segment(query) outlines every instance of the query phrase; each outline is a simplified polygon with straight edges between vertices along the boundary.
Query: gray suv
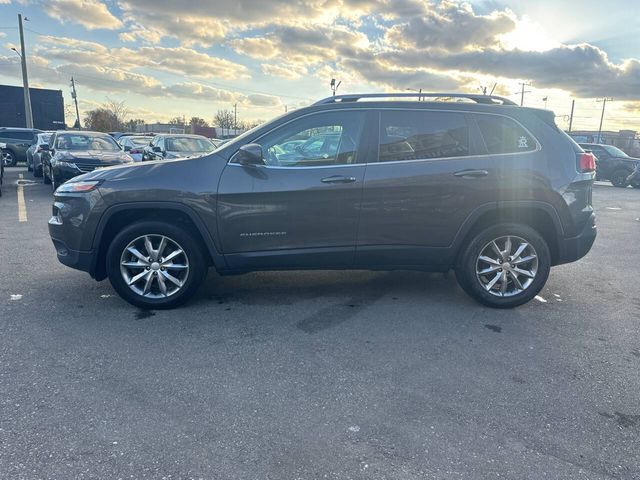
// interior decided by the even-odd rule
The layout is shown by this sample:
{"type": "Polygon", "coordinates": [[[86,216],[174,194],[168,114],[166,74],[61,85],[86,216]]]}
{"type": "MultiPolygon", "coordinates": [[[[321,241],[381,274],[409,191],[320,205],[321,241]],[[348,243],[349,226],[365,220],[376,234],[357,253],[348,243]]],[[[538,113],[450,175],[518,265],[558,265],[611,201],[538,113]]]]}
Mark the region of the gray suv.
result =
{"type": "Polygon", "coordinates": [[[454,268],[462,289],[482,304],[503,309],[528,302],[543,288],[552,266],[577,260],[589,251],[596,237],[595,215],[591,203],[595,160],[556,126],[551,111],[519,107],[507,99],[491,96],[421,93],[434,101],[414,101],[414,94],[376,94],[335,96],[285,115],[249,131],[204,157],[172,161],[159,161],[98,170],[75,178],[57,188],[49,230],[61,263],[87,272],[98,281],[108,277],[116,291],[127,301],[142,308],[171,308],[192,297],[211,265],[222,275],[261,270],[304,269],[409,269],[446,272],[454,268]],[[316,135],[338,139],[311,149],[281,147],[293,141],[310,139],[316,135]]]}

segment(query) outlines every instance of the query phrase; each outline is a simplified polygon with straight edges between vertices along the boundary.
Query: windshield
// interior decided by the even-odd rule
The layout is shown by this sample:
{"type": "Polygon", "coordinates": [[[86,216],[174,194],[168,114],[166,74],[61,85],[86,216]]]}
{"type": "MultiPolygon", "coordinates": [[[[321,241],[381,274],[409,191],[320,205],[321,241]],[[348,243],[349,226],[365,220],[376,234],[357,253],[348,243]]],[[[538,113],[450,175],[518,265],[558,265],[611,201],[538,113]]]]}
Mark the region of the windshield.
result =
{"type": "Polygon", "coordinates": [[[149,145],[151,138],[149,137],[130,137],[125,141],[132,145],[137,146],[144,146],[149,145]]]}
{"type": "Polygon", "coordinates": [[[166,151],[185,152],[208,152],[214,150],[215,146],[208,140],[204,138],[186,137],[168,137],[166,140],[166,151]]]}
{"type": "Polygon", "coordinates": [[[57,137],[55,148],[63,150],[91,150],[114,151],[120,150],[119,146],[113,138],[107,135],[102,136],[94,135],[72,134],[64,134],[57,137]]]}
{"type": "Polygon", "coordinates": [[[628,155],[624,152],[618,148],[613,146],[607,145],[603,145],[603,147],[610,155],[618,157],[628,157],[628,155]]]}

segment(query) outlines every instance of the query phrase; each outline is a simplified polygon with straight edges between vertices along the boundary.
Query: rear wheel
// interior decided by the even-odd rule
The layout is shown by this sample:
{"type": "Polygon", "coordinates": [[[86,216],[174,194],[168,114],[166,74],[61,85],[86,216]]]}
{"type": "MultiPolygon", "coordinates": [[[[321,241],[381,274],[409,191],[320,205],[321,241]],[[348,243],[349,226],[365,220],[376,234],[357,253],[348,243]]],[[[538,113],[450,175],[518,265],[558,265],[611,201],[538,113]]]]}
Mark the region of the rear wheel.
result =
{"type": "Polygon", "coordinates": [[[207,268],[204,255],[199,244],[191,234],[180,228],[166,223],[149,221],[131,225],[118,234],[112,242],[107,253],[106,263],[108,276],[113,287],[123,299],[136,306],[147,309],[166,309],[175,307],[187,301],[197,290],[206,274],[207,268]]]}
{"type": "Polygon", "coordinates": [[[3,162],[4,166],[10,166],[8,167],[14,166],[17,164],[17,160],[15,154],[12,152],[8,150],[2,150],[1,153],[1,161],[3,162]]]}
{"type": "Polygon", "coordinates": [[[34,177],[38,178],[43,176],[43,169],[42,164],[37,167],[34,165],[33,169],[33,173],[34,177]]]}
{"type": "Polygon", "coordinates": [[[47,184],[51,184],[51,179],[49,175],[50,171],[50,169],[49,168],[45,168],[45,166],[43,163],[43,183],[49,185],[47,184]]]}
{"type": "Polygon", "coordinates": [[[623,169],[620,169],[613,172],[611,176],[610,180],[613,185],[617,187],[623,188],[627,186],[627,178],[631,172],[623,169]]]}
{"type": "Polygon", "coordinates": [[[484,305],[497,308],[510,308],[524,304],[536,296],[546,283],[550,269],[550,252],[547,244],[540,234],[529,226],[518,224],[501,224],[486,229],[475,236],[469,243],[460,256],[456,269],[456,275],[462,288],[473,298],[484,305]]]}

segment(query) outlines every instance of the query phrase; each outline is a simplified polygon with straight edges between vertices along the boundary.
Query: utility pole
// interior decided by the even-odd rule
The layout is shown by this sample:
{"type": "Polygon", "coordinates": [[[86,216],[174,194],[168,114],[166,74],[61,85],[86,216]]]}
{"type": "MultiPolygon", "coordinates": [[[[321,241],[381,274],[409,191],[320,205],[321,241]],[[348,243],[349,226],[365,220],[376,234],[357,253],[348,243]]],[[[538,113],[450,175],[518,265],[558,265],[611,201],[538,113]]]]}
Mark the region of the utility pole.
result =
{"type": "Polygon", "coordinates": [[[75,105],[76,115],[77,119],[74,128],[81,129],[81,125],[80,121],[78,103],[77,98],[77,94],[75,86],[74,78],[72,77],[71,76],[72,97],[74,101],[75,105]]]}
{"type": "MultiPolygon", "coordinates": [[[[34,128],[33,121],[31,102],[27,70],[25,46],[24,39],[22,14],[18,14],[19,29],[21,49],[21,58],[24,94],[25,112],[25,120],[27,128],[34,128]]],[[[25,20],[28,21],[28,20],[25,16],[25,20]]]]}
{"type": "MultiPolygon", "coordinates": [[[[606,97],[602,100],[603,104],[600,122],[599,126],[598,137],[598,142],[596,143],[601,143],[601,134],[605,109],[605,108],[607,101],[611,101],[614,99],[612,98],[606,97]]],[[[599,99],[598,102],[600,101],[599,99]]]]}
{"type": "Polygon", "coordinates": [[[525,91],[525,87],[530,86],[531,86],[531,84],[526,82],[522,82],[520,83],[521,87],[521,101],[520,106],[523,106],[524,101],[524,97],[525,93],[529,93],[532,91],[525,91]]]}
{"type": "Polygon", "coordinates": [[[332,95],[335,96],[336,94],[336,92],[341,83],[341,81],[339,81],[336,85],[336,79],[334,78],[332,78],[330,84],[331,89],[332,91],[332,95]]]}
{"type": "Polygon", "coordinates": [[[572,100],[571,111],[569,121],[569,132],[571,132],[572,128],[572,124],[574,112],[575,103],[575,99],[572,100]]]}
{"type": "Polygon", "coordinates": [[[234,130],[237,130],[237,103],[235,103],[234,106],[234,130]]]}

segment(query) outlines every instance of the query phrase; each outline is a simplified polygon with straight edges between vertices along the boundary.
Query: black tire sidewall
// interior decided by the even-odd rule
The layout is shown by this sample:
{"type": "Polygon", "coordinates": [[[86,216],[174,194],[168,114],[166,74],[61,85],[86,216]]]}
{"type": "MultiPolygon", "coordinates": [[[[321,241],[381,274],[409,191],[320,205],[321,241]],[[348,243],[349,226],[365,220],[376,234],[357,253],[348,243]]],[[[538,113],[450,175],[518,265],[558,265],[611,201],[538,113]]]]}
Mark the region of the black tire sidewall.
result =
{"type": "MultiPolygon", "coordinates": [[[[8,150],[3,150],[3,154],[4,153],[9,155],[11,159],[8,164],[7,162],[5,165],[5,166],[10,167],[16,166],[17,164],[17,158],[15,154],[12,151],[8,150]]],[[[2,160],[3,162],[5,161],[3,160],[2,160]]]]}
{"type": "Polygon", "coordinates": [[[456,270],[456,275],[461,286],[470,296],[483,305],[495,308],[512,308],[526,303],[535,297],[545,285],[550,271],[551,259],[549,248],[542,236],[534,229],[525,225],[514,223],[510,224],[502,224],[490,227],[480,232],[472,238],[459,258],[456,270]],[[538,256],[538,271],[532,284],[523,292],[517,295],[509,297],[499,297],[489,294],[480,283],[476,275],[476,261],[481,251],[491,240],[507,235],[521,237],[533,246],[538,256]]]}
{"type": "Polygon", "coordinates": [[[163,222],[155,221],[145,221],[131,225],[118,234],[111,243],[108,249],[106,259],[106,266],[108,277],[114,289],[126,301],[138,307],[145,309],[167,309],[181,305],[193,296],[202,282],[208,268],[199,242],[186,230],[180,227],[163,222]],[[120,270],[120,260],[122,252],[129,243],[136,238],[148,234],[156,234],[166,236],[176,241],[183,249],[188,259],[190,269],[188,278],[181,291],[165,299],[150,299],[142,297],[131,290],[122,277],[120,270]]]}
{"type": "Polygon", "coordinates": [[[617,170],[612,173],[610,182],[615,186],[619,188],[624,188],[628,186],[626,180],[631,173],[626,170],[617,170]],[[620,178],[623,182],[617,182],[620,178]]]}

